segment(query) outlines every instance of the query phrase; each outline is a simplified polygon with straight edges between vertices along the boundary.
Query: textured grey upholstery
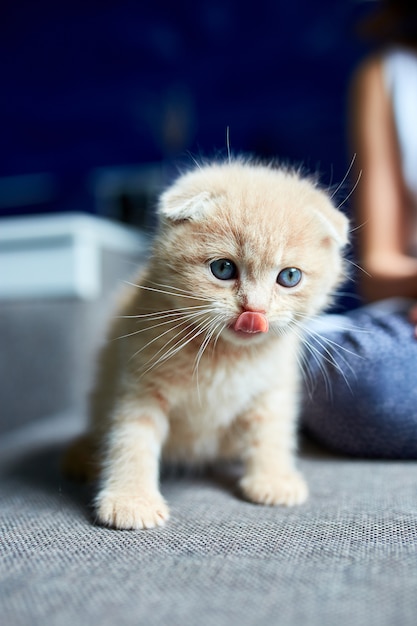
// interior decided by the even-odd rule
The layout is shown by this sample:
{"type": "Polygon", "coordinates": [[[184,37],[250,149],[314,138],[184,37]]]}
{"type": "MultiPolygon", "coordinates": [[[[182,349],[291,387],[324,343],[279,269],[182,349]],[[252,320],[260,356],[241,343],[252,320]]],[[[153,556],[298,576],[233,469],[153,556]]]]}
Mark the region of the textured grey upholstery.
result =
{"type": "Polygon", "coordinates": [[[310,447],[302,452],[301,466],[310,483],[311,495],[307,504],[293,509],[262,507],[241,500],[234,486],[239,467],[223,468],[199,476],[190,474],[166,475],[161,487],[172,508],[172,518],[165,528],[148,531],[115,531],[95,526],[90,507],[91,489],[67,482],[59,473],[59,459],[63,443],[80,426],[75,416],[65,414],[5,437],[0,447],[2,463],[0,487],[0,623],[14,626],[94,624],[106,625],[225,624],[262,624],[336,626],[365,624],[369,626],[414,625],[417,617],[417,464],[404,462],[358,461],[332,456],[310,447]]]}
{"type": "Polygon", "coordinates": [[[0,330],[3,365],[0,369],[0,626],[177,626],[267,625],[298,626],[414,626],[417,622],[417,463],[407,462],[358,461],[330,455],[313,447],[303,447],[301,465],[312,491],[307,504],[293,509],[262,507],[241,500],[235,486],[239,468],[220,467],[208,474],[166,474],[161,487],[171,507],[172,518],[165,528],[148,531],[115,531],[95,526],[90,506],[92,489],[68,482],[60,475],[59,460],[64,444],[83,428],[83,392],[90,382],[93,370],[91,356],[98,343],[108,309],[107,298],[122,274],[131,273],[131,265],[108,256],[104,273],[108,284],[102,300],[88,304],[78,302],[12,303],[0,309],[0,330]]]}

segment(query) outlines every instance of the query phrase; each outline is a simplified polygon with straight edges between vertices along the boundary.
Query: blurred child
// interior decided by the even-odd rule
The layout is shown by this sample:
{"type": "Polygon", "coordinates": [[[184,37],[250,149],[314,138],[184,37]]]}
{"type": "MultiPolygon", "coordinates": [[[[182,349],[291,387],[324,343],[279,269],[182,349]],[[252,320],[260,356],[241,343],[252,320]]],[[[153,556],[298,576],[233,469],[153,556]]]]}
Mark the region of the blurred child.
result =
{"type": "Polygon", "coordinates": [[[356,456],[394,458],[417,458],[417,100],[417,3],[413,0],[386,0],[378,3],[379,7],[375,14],[361,26],[361,33],[377,38],[382,45],[380,50],[362,63],[353,77],[350,103],[350,130],[356,173],[362,175],[354,195],[360,264],[364,271],[360,273],[360,288],[365,300],[372,303],[345,315],[328,316],[311,329],[310,346],[307,352],[310,376],[306,376],[303,423],[307,431],[319,441],[339,451],[356,456]]]}

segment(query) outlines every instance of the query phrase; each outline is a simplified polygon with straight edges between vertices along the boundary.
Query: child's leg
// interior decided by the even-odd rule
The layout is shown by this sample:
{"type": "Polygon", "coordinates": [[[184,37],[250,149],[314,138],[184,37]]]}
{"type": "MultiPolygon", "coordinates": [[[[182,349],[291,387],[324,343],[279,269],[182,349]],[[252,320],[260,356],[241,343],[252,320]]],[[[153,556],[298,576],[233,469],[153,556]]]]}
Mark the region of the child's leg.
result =
{"type": "Polygon", "coordinates": [[[312,325],[308,338],[310,346],[305,355],[309,373],[304,376],[304,394],[302,416],[302,424],[306,431],[318,441],[338,451],[356,456],[407,459],[417,459],[417,340],[407,314],[413,302],[402,300],[389,300],[363,307],[344,315],[326,316],[316,324],[312,325]]]}

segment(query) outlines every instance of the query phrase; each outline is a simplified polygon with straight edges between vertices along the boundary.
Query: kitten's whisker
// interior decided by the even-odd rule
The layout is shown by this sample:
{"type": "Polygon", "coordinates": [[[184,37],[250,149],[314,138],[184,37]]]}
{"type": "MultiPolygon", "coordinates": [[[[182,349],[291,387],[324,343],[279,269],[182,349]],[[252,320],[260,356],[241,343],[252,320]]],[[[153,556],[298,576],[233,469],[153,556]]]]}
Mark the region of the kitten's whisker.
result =
{"type": "MultiPolygon", "coordinates": [[[[203,333],[206,329],[210,327],[213,321],[209,320],[203,320],[200,324],[196,325],[192,329],[183,339],[187,339],[195,330],[199,331],[193,335],[192,340],[198,336],[203,333]]],[[[181,342],[176,343],[170,350],[175,350],[174,354],[175,354],[184,347],[180,344],[181,342]]],[[[169,352],[167,358],[169,358],[172,356],[169,352]]],[[[188,342],[183,345],[187,345],[188,342]]]]}
{"type": "Polygon", "coordinates": [[[230,139],[230,128],[228,125],[226,128],[226,143],[227,149],[228,159],[229,165],[231,162],[231,158],[230,139]]]}
{"type": "MultiPolygon", "coordinates": [[[[328,361],[334,367],[334,363],[322,355],[322,353],[310,343],[306,337],[302,334],[300,335],[296,333],[305,349],[308,351],[316,364],[320,372],[323,377],[327,398],[328,396],[332,400],[333,394],[328,373],[323,362],[320,357],[323,357],[325,361],[328,361]]],[[[306,355],[304,355],[306,368],[307,370],[311,369],[310,363],[306,355]]],[[[314,380],[313,375],[310,370],[311,379],[314,380]]]]}
{"type": "Polygon", "coordinates": [[[348,273],[341,271],[346,283],[348,281],[352,283],[356,283],[356,278],[349,273],[348,273]]]}
{"type": "Polygon", "coordinates": [[[372,275],[369,273],[362,267],[358,264],[347,258],[345,260],[350,264],[365,274],[370,278],[372,278],[372,275]]]}
{"type": "Polygon", "coordinates": [[[337,187],[333,192],[330,198],[331,200],[335,196],[342,187],[347,179],[353,167],[354,163],[356,159],[356,153],[354,153],[349,166],[346,173],[342,180],[337,187]]]}
{"type": "Polygon", "coordinates": [[[358,230],[359,230],[364,227],[368,224],[369,220],[366,220],[360,224],[349,229],[349,233],[353,233],[358,230]]]}
{"type": "Polygon", "coordinates": [[[219,339],[223,331],[227,326],[228,324],[229,318],[227,318],[227,320],[223,322],[220,320],[217,325],[216,329],[217,333],[215,339],[211,343],[211,348],[210,355],[212,359],[219,339]]]}
{"type": "MultiPolygon", "coordinates": [[[[356,353],[342,345],[316,331],[312,329],[309,329],[308,332],[314,336],[319,344],[318,338],[324,343],[326,343],[340,350],[341,350],[350,355],[364,360],[363,356],[356,353]]],[[[339,356],[341,356],[340,354],[339,352],[339,356]]]]}
{"type": "Polygon", "coordinates": [[[179,312],[189,311],[191,312],[198,309],[208,309],[207,305],[195,305],[197,306],[183,307],[158,311],[154,310],[152,313],[133,315],[123,315],[117,316],[117,319],[143,319],[149,321],[151,321],[165,317],[174,316],[179,312]]]}
{"type": "Polygon", "coordinates": [[[306,389],[309,399],[311,400],[313,396],[313,389],[314,381],[305,352],[300,353],[296,354],[296,358],[298,366],[304,381],[304,388],[306,389]]]}
{"type": "MultiPolygon", "coordinates": [[[[191,330],[175,344],[164,354],[161,355],[158,360],[151,365],[143,374],[144,375],[150,371],[176,354],[187,345],[194,339],[201,334],[210,323],[210,321],[204,323],[204,321],[199,325],[195,326],[194,324],[191,324],[184,329],[185,330],[180,332],[172,339],[175,339],[183,333],[186,330],[191,327],[191,330]]],[[[152,358],[158,355],[166,346],[162,347],[152,358]]]]}
{"type": "Polygon", "coordinates": [[[162,362],[162,356],[155,361],[156,357],[161,354],[164,350],[168,350],[172,349],[167,347],[177,340],[185,332],[190,328],[194,328],[194,325],[190,323],[186,326],[173,335],[168,341],[143,364],[143,368],[150,364],[150,367],[145,371],[141,374],[143,375],[145,374],[158,364],[161,359],[162,362]]]}
{"type": "Polygon", "coordinates": [[[359,171],[357,179],[353,187],[350,191],[349,193],[343,201],[336,207],[338,210],[345,204],[355,191],[358,185],[362,175],[362,171],[359,171]]]}
{"type": "MultiPolygon", "coordinates": [[[[127,281],[125,281],[126,284],[137,288],[158,293],[164,294],[172,296],[178,294],[160,289],[149,287],[143,285],[137,284],[127,281]]],[[[182,298],[187,298],[195,300],[206,301],[212,301],[208,298],[204,298],[199,296],[182,294],[181,295],[182,298]]]]}
{"type": "Polygon", "coordinates": [[[157,287],[161,287],[165,289],[172,289],[176,291],[171,293],[171,295],[177,295],[175,292],[179,292],[179,295],[184,294],[186,294],[190,296],[199,300],[207,301],[211,302],[213,300],[210,298],[206,297],[196,296],[193,291],[189,290],[182,289],[175,286],[165,284],[157,283],[153,281],[149,281],[149,283],[157,287]]]}
{"type": "Polygon", "coordinates": [[[210,325],[207,330],[203,341],[198,351],[197,355],[195,359],[193,370],[193,376],[196,380],[197,392],[200,404],[201,403],[201,399],[199,383],[198,370],[199,365],[204,352],[206,348],[210,342],[214,334],[220,325],[221,320],[223,319],[223,315],[219,315],[212,320],[210,325]]]}
{"type": "MultiPolygon", "coordinates": [[[[331,352],[322,344],[316,339],[317,342],[322,349],[329,356],[325,356],[323,352],[318,349],[309,341],[308,344],[316,353],[318,355],[327,362],[335,369],[340,373],[349,389],[353,393],[349,382],[347,377],[340,364],[335,359],[331,352]]],[[[338,355],[354,376],[355,376],[355,372],[347,361],[339,354],[338,355]]]]}
{"type": "MultiPolygon", "coordinates": [[[[205,315],[202,320],[198,324],[193,320],[189,323],[164,344],[151,358],[148,362],[149,362],[163,352],[166,348],[180,337],[190,329],[191,329],[186,335],[182,337],[180,341],[176,344],[168,349],[171,350],[181,343],[180,342],[194,332],[195,329],[198,329],[206,324],[207,318],[205,315]]],[[[173,330],[177,328],[183,324],[179,324],[175,326],[174,325],[173,330]]],[[[163,333],[161,336],[167,333],[163,333]]]]}
{"type": "MultiPolygon", "coordinates": [[[[328,360],[323,353],[321,357],[330,362],[340,373],[351,391],[352,391],[347,377],[340,364],[336,360],[329,348],[333,348],[338,358],[342,361],[344,366],[350,371],[354,378],[356,378],[356,373],[353,367],[343,355],[342,352],[357,358],[363,359],[364,357],[322,334],[310,326],[304,328],[306,335],[302,342],[311,348],[314,345],[309,341],[309,337],[319,345],[329,358],[328,360]]],[[[348,331],[356,330],[355,331],[370,333],[370,331],[363,329],[352,327],[338,327],[338,329],[348,331]]],[[[315,357],[316,364],[317,363],[322,371],[323,370],[315,357]]],[[[326,392],[327,390],[327,379],[326,381],[326,392]]],[[[313,354],[311,350],[310,348],[310,353],[313,354]]]]}
{"type": "MultiPolygon", "coordinates": [[[[331,328],[342,331],[352,331],[360,333],[372,333],[369,329],[358,326],[353,324],[349,326],[350,325],[344,325],[337,323],[337,325],[332,321],[331,328]]],[[[307,321],[308,322],[321,321],[326,319],[322,314],[310,315],[299,313],[297,313],[297,317],[307,321]]],[[[314,331],[314,326],[302,322],[303,326],[309,332],[312,327],[314,331]]]]}
{"type": "Polygon", "coordinates": [[[197,353],[194,365],[193,372],[193,376],[198,369],[198,367],[204,352],[211,339],[213,335],[217,329],[221,320],[223,319],[223,315],[219,314],[212,320],[210,326],[202,343],[197,353]]]}
{"type": "Polygon", "coordinates": [[[215,349],[219,338],[221,334],[226,327],[227,325],[227,321],[220,326],[220,329],[218,333],[217,334],[215,341],[213,342],[212,351],[213,353],[215,349]]]}
{"type": "Polygon", "coordinates": [[[187,154],[191,159],[196,167],[200,170],[202,169],[202,167],[201,165],[194,156],[188,149],[186,152],[187,154]]]}
{"type": "MultiPolygon", "coordinates": [[[[308,394],[308,398],[312,399],[312,394],[314,386],[314,379],[311,371],[310,364],[305,353],[305,350],[295,349],[295,357],[302,377],[304,382],[304,386],[308,394]]],[[[302,346],[302,343],[299,345],[302,346]]]]}
{"type": "MultiPolygon", "coordinates": [[[[319,350],[309,339],[303,331],[301,334],[298,334],[302,341],[303,345],[308,346],[312,355],[313,355],[313,351],[317,354],[319,359],[322,359],[334,367],[342,376],[346,384],[352,393],[352,390],[346,375],[341,366],[335,359],[334,356],[326,346],[317,336],[311,338],[319,345],[322,350],[319,350]]],[[[351,366],[341,354],[338,351],[337,354],[347,366],[355,377],[355,373],[351,366]]],[[[294,326],[292,330],[295,330],[294,326]]],[[[296,323],[295,327],[297,327],[296,323]]]]}
{"type": "MultiPolygon", "coordinates": [[[[325,387],[325,391],[326,397],[332,401],[333,397],[333,391],[329,374],[324,364],[320,359],[317,353],[307,341],[304,345],[314,360],[322,376],[324,383],[325,387]]],[[[306,355],[306,365],[307,369],[310,368],[310,374],[313,379],[313,374],[311,371],[311,365],[306,355]]],[[[314,392],[314,386],[313,389],[314,392]]]]}
{"type": "MultiPolygon", "coordinates": [[[[161,326],[166,325],[181,319],[181,324],[191,320],[199,317],[202,315],[206,314],[207,310],[193,313],[189,313],[184,315],[177,316],[173,319],[171,318],[175,316],[173,316],[166,320],[150,326],[145,327],[118,337],[115,340],[123,339],[152,330],[161,326]]],[[[160,318],[156,318],[157,320],[160,318]]]]}
{"type": "MultiPolygon", "coordinates": [[[[181,320],[181,322],[169,328],[162,333],[155,336],[155,337],[145,344],[131,356],[130,361],[134,358],[144,350],[164,336],[176,329],[182,326],[187,320],[181,320]]],[[[157,354],[166,347],[164,345],[157,354]]],[[[189,324],[186,328],[189,328],[193,324],[189,324]]],[[[181,334],[182,330],[177,334],[181,334]]]]}
{"type": "MultiPolygon", "coordinates": [[[[314,350],[310,346],[304,335],[304,326],[296,324],[295,327],[290,323],[289,327],[279,327],[271,326],[271,330],[279,337],[285,336],[286,332],[291,330],[299,338],[300,342],[310,353],[317,365],[324,379],[326,390],[326,394],[331,396],[331,391],[329,385],[329,379],[325,367],[314,350]],[[295,329],[300,329],[300,332],[299,332],[295,329]]],[[[304,351],[296,351],[296,360],[299,365],[301,373],[305,381],[308,394],[311,399],[314,380],[310,364],[304,351]]]]}

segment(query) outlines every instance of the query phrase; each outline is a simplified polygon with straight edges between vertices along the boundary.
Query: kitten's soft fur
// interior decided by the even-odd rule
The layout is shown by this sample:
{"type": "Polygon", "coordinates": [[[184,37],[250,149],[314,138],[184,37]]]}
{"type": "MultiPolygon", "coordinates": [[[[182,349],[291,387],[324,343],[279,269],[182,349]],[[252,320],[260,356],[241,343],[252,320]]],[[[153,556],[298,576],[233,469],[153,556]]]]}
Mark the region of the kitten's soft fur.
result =
{"type": "Polygon", "coordinates": [[[202,166],[184,175],[162,195],[159,208],[161,226],[144,273],[130,289],[101,356],[97,383],[92,398],[91,433],[68,452],[67,462],[72,472],[84,472],[90,460],[79,461],[82,450],[99,454],[99,488],[95,503],[97,518],[103,524],[122,529],[161,526],[169,518],[168,508],[158,488],[159,459],[201,463],[219,458],[241,458],[245,464],[240,486],[245,497],[255,503],[292,505],[301,503],[307,498],[307,486],[294,465],[295,432],[298,407],[299,352],[304,324],[328,304],[330,295],[341,281],[343,266],[341,251],[347,241],[348,223],[343,214],[334,208],[328,195],[296,172],[236,161],[202,166]]]}

